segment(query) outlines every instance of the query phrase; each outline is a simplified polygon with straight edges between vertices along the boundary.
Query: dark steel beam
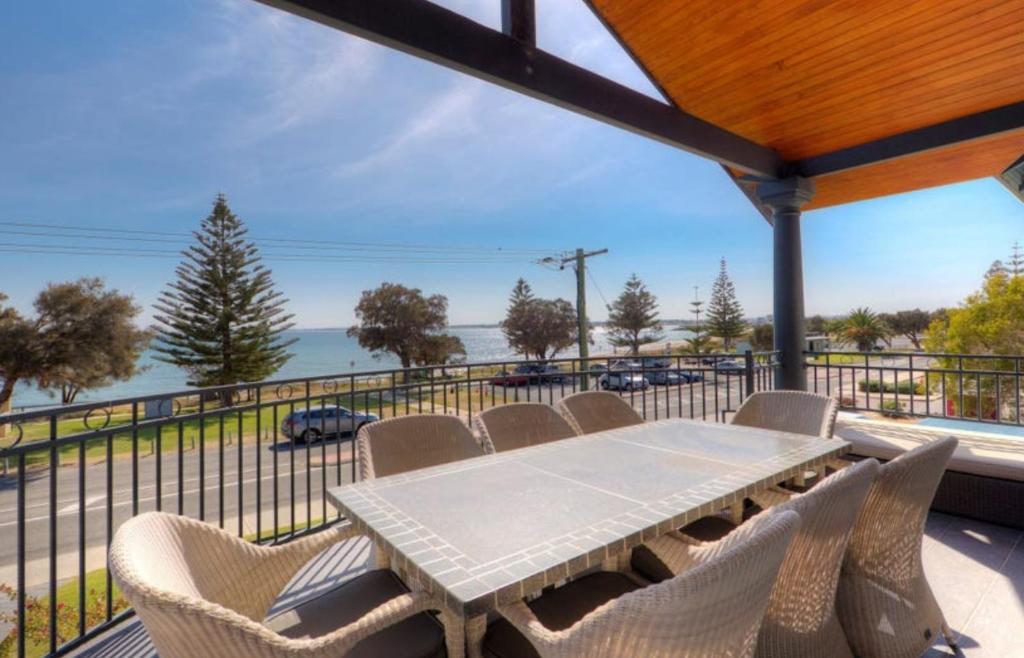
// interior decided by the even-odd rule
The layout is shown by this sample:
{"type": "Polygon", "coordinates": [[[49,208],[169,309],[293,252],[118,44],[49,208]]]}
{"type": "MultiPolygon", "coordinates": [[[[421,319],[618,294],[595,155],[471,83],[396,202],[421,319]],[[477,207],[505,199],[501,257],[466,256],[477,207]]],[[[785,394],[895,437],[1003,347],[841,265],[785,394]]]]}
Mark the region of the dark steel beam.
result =
{"type": "Polygon", "coordinates": [[[784,164],[776,152],[652,98],[424,0],[257,0],[263,3],[366,39],[488,81],[504,87],[749,173],[775,177],[784,164]]]}
{"type": "Polygon", "coordinates": [[[1024,202],[1024,155],[1011,165],[1001,174],[997,178],[1005,187],[1021,201],[1024,202]]]}
{"type": "Polygon", "coordinates": [[[999,134],[1024,128],[1024,101],[941,123],[848,148],[805,159],[794,165],[801,176],[814,177],[832,174],[936,149],[994,136],[999,134]]]}
{"type": "Polygon", "coordinates": [[[532,46],[536,45],[536,25],[534,0],[502,0],[502,32],[506,35],[532,46]]]}

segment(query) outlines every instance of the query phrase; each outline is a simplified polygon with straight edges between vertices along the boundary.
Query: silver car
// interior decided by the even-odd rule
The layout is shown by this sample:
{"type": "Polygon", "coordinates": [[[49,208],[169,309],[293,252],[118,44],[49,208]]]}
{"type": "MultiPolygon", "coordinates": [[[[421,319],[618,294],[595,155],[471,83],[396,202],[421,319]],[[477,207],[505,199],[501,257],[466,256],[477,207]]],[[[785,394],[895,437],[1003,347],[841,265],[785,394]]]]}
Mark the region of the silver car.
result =
{"type": "Polygon", "coordinates": [[[640,373],[620,372],[610,372],[603,375],[599,378],[599,384],[603,390],[628,391],[647,389],[650,383],[640,373]]]}
{"type": "Polygon", "coordinates": [[[341,435],[356,432],[365,424],[379,420],[377,414],[354,412],[340,406],[325,406],[321,408],[298,410],[285,417],[281,426],[282,433],[291,440],[304,443],[318,440],[327,435],[341,435]]]}

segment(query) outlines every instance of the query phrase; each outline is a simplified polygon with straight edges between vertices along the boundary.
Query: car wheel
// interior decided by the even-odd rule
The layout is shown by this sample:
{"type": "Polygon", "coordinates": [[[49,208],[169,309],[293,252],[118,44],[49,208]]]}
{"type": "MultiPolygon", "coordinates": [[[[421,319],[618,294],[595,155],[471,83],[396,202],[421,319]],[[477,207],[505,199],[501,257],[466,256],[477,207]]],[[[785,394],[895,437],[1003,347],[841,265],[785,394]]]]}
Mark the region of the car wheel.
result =
{"type": "Polygon", "coordinates": [[[300,442],[306,444],[317,441],[321,438],[321,434],[319,430],[313,429],[308,429],[303,431],[300,437],[300,442]]]}

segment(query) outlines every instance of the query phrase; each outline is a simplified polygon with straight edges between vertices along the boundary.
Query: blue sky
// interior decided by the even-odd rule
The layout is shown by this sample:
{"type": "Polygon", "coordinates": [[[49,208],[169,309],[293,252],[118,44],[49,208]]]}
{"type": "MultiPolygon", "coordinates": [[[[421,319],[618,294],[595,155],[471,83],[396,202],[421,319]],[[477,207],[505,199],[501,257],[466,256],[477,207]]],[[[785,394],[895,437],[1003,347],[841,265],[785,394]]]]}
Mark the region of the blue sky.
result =
{"type": "MultiPolygon", "coordinates": [[[[682,317],[697,284],[706,297],[721,255],[727,258],[742,304],[751,316],[771,312],[770,229],[713,163],[245,0],[191,2],[94,0],[87,3],[5,3],[0,15],[0,220],[178,233],[194,229],[220,190],[258,237],[329,241],[352,241],[548,250],[608,247],[612,253],[592,261],[591,315],[603,319],[602,295],[612,298],[632,271],[638,273],[659,297],[664,317],[682,317]]],[[[879,310],[953,305],[976,287],[992,259],[1004,257],[1015,239],[1024,239],[1024,207],[991,179],[807,213],[804,224],[807,312],[837,314],[863,304],[879,310]]],[[[470,264],[273,262],[274,275],[301,327],[347,326],[360,291],[389,279],[448,295],[452,323],[497,322],[516,277],[525,276],[541,295],[572,297],[575,287],[570,273],[546,270],[524,258],[470,264]]],[[[0,289],[25,310],[45,283],[95,274],[136,297],[149,319],[151,303],[173,274],[174,259],[0,253],[0,289]]],[[[540,46],[652,95],[654,91],[579,0],[539,0],[540,46]]],[[[448,1],[443,4],[496,26],[499,2],[448,1]]],[[[0,243],[115,243],[6,235],[0,243]]]]}

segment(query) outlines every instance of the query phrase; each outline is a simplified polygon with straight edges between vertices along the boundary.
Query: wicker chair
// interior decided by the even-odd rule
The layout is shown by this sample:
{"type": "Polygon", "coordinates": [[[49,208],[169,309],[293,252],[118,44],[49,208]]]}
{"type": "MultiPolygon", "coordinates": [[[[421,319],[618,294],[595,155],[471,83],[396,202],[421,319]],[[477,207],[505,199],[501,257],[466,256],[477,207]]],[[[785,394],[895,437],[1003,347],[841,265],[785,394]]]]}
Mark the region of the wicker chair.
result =
{"type": "Polygon", "coordinates": [[[579,435],[624,427],[644,423],[644,418],[617,394],[604,391],[590,391],[572,394],[560,400],[558,404],[560,410],[579,435]]]}
{"type": "Polygon", "coordinates": [[[489,453],[505,451],[572,437],[578,435],[568,421],[549,405],[538,403],[513,403],[490,408],[476,415],[475,421],[484,445],[484,449],[489,453]]]}
{"type": "MultiPolygon", "coordinates": [[[[757,656],[768,658],[853,658],[836,613],[836,592],[845,549],[861,508],[878,471],[876,460],[865,460],[830,477],[808,493],[793,495],[790,500],[774,508],[775,513],[787,510],[799,513],[802,524],[791,545],[768,604],[758,641],[757,656]]],[[[708,544],[677,533],[656,539],[635,551],[634,568],[654,581],[676,574],[680,566],[689,563],[688,553],[708,544]]]]}
{"type": "Polygon", "coordinates": [[[356,446],[360,475],[363,480],[395,474],[483,455],[484,450],[464,423],[458,417],[429,414],[398,417],[365,425],[358,432],[356,446]]]}
{"type": "Polygon", "coordinates": [[[444,610],[442,603],[423,592],[409,591],[391,571],[372,571],[352,579],[333,592],[296,608],[300,620],[313,619],[313,624],[299,624],[277,631],[261,621],[285,584],[310,559],[330,545],[355,535],[352,527],[336,527],[280,546],[266,547],[250,543],[215,527],[189,518],[152,511],[130,519],[121,525],[110,546],[109,563],[112,576],[139,616],[161,658],[183,658],[195,656],[255,656],[259,658],[398,655],[417,658],[441,654],[446,643],[449,657],[463,656],[462,622],[444,610]],[[428,610],[439,610],[446,630],[442,630],[428,610]],[[323,631],[311,636],[310,629],[323,631]]]}
{"type": "Polygon", "coordinates": [[[745,400],[731,420],[731,424],[817,436],[832,439],[839,405],[835,399],[812,393],[800,391],[779,391],[755,392],[745,400]]]}
{"type": "Polygon", "coordinates": [[[544,658],[643,656],[647,658],[674,657],[752,657],[765,606],[789,543],[801,523],[796,513],[786,511],[766,515],[745,526],[718,544],[695,551],[690,569],[669,580],[641,589],[621,573],[603,572],[584,577],[528,603],[519,602],[500,610],[505,619],[492,624],[485,639],[485,652],[499,656],[540,656],[544,658]],[[617,577],[622,584],[616,588],[609,581],[617,577]]]}
{"type": "Polygon", "coordinates": [[[951,647],[955,646],[954,638],[933,595],[922,566],[922,540],[928,511],[946,466],[957,445],[956,438],[947,437],[907,452],[882,466],[849,542],[839,583],[837,605],[839,619],[855,654],[866,657],[883,656],[887,658],[917,657],[931,645],[940,631],[951,647]]]}

